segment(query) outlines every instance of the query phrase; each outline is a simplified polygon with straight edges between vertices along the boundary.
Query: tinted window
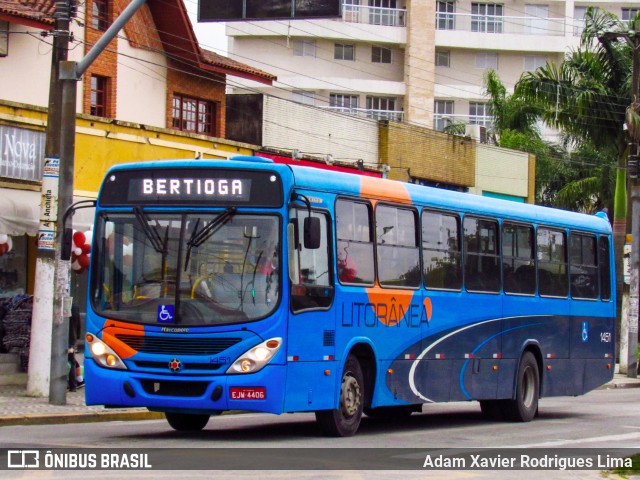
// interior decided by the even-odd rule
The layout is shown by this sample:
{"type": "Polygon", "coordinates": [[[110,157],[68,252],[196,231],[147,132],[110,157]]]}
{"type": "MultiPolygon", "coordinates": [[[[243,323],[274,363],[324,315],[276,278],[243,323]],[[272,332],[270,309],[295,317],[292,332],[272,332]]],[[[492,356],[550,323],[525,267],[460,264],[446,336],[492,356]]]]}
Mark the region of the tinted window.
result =
{"type": "Polygon", "coordinates": [[[501,288],[498,245],[498,225],[497,221],[468,217],[464,218],[464,235],[465,254],[464,264],[465,286],[469,291],[499,292],[501,288]]]}
{"type": "Polygon", "coordinates": [[[330,269],[329,224],[327,215],[313,210],[311,215],[320,219],[320,246],[316,249],[309,249],[304,247],[304,220],[309,214],[306,209],[292,209],[290,213],[290,221],[297,233],[288,241],[295,243],[295,239],[299,240],[297,246],[290,253],[290,262],[294,262],[297,278],[292,278],[291,295],[291,307],[293,311],[323,308],[327,308],[331,305],[333,297],[332,276],[330,269]]]}
{"type": "Polygon", "coordinates": [[[593,299],[598,298],[598,275],[596,257],[596,237],[592,235],[587,235],[572,233],[570,237],[570,285],[572,297],[593,299]]]}
{"type": "Polygon", "coordinates": [[[601,300],[610,300],[611,296],[611,269],[610,260],[609,239],[604,236],[600,236],[598,243],[598,263],[600,274],[601,300]]]}
{"type": "Polygon", "coordinates": [[[421,280],[419,261],[419,251],[417,241],[417,216],[415,211],[410,209],[387,206],[379,206],[376,210],[376,232],[377,244],[378,278],[382,286],[419,287],[421,280]]]}
{"type": "Polygon", "coordinates": [[[564,297],[568,296],[567,258],[566,249],[566,234],[560,231],[552,230],[545,228],[538,228],[537,235],[538,279],[538,287],[540,295],[545,296],[564,297]]]}
{"type": "Polygon", "coordinates": [[[374,253],[372,236],[370,206],[365,203],[346,200],[338,200],[336,204],[337,268],[339,281],[343,283],[372,285],[374,281],[374,253]]]}
{"type": "Polygon", "coordinates": [[[462,281],[460,242],[460,220],[457,216],[435,212],[424,211],[422,215],[422,248],[424,276],[426,288],[457,290],[461,289],[462,281]]]}
{"type": "Polygon", "coordinates": [[[504,290],[507,293],[522,294],[534,294],[536,290],[536,280],[534,254],[534,234],[533,227],[528,225],[520,225],[504,223],[502,231],[502,243],[504,290]]]}

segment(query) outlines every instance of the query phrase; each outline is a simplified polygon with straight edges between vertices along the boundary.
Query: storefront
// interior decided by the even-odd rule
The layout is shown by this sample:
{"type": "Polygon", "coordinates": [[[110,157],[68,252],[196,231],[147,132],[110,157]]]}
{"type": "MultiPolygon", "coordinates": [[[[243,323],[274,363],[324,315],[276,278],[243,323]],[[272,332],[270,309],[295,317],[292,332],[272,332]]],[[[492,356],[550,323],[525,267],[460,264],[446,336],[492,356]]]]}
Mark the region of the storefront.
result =
{"type": "Polygon", "coordinates": [[[6,125],[0,125],[0,299],[6,298],[21,294],[32,293],[35,264],[35,240],[39,225],[40,185],[42,174],[41,159],[44,155],[45,135],[43,131],[22,128],[6,125]]]}

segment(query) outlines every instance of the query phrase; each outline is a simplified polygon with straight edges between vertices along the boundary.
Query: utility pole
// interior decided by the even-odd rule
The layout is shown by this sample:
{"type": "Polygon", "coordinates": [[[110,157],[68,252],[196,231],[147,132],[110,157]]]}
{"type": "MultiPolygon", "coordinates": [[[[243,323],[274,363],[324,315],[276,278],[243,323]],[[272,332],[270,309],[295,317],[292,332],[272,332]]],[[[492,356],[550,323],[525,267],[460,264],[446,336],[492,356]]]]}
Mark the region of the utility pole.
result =
{"type": "Polygon", "coordinates": [[[92,63],[146,0],[133,0],[80,62],[67,61],[70,36],[70,4],[75,0],[58,0],[56,4],[54,40],[50,86],[50,94],[45,155],[45,172],[43,176],[41,224],[38,239],[39,256],[37,262],[29,365],[28,394],[32,396],[44,396],[44,391],[49,390],[49,402],[58,405],[66,405],[66,395],[68,368],[67,358],[69,318],[71,307],[69,293],[69,259],[63,257],[64,220],[66,211],[72,205],[74,177],[76,110],[77,83],[92,63]]]}
{"type": "MultiPolygon", "coordinates": [[[[632,242],[630,279],[628,344],[627,359],[627,377],[636,379],[638,371],[638,325],[639,303],[640,261],[640,186],[638,180],[638,150],[640,146],[640,126],[635,122],[629,122],[634,125],[630,130],[634,148],[634,159],[630,157],[627,166],[628,181],[630,185],[631,213],[631,226],[632,242]]],[[[640,111],[640,34],[635,27],[639,17],[635,18],[633,31],[629,32],[625,38],[631,46],[633,54],[632,81],[632,102],[628,113],[637,117],[640,111]]]]}
{"type": "MultiPolygon", "coordinates": [[[[610,32],[605,32],[599,40],[615,41],[619,39],[626,41],[632,50],[632,72],[631,105],[627,107],[626,122],[629,133],[630,140],[627,164],[628,201],[627,215],[631,215],[627,222],[627,231],[631,233],[632,240],[631,245],[628,305],[623,311],[620,345],[621,345],[620,357],[621,372],[626,371],[627,377],[636,379],[638,372],[638,329],[640,281],[640,185],[638,181],[640,154],[640,30],[640,15],[630,22],[628,31],[610,32]]],[[[623,271],[616,274],[622,275],[623,271]]]]}
{"type": "Polygon", "coordinates": [[[50,392],[50,377],[52,337],[52,315],[61,311],[60,297],[56,299],[52,287],[57,277],[56,243],[60,244],[61,230],[56,225],[61,216],[58,201],[58,172],[61,149],[60,127],[62,120],[62,84],[59,79],[59,62],[67,60],[70,35],[69,0],[58,0],[55,4],[53,41],[45,152],[44,176],[42,189],[40,230],[38,236],[38,256],[36,263],[34,301],[30,342],[27,394],[31,396],[44,396],[50,392]]]}

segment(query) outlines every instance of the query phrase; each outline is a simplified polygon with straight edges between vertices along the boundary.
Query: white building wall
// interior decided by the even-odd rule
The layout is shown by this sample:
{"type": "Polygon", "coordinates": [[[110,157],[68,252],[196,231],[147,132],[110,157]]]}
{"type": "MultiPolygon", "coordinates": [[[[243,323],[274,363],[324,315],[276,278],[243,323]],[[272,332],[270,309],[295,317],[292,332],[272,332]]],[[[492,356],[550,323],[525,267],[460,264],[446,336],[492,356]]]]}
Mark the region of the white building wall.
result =
{"type": "Polygon", "coordinates": [[[48,106],[49,88],[51,65],[51,40],[50,36],[44,39],[40,37],[40,30],[16,24],[10,22],[8,53],[7,57],[0,57],[0,95],[4,99],[16,102],[44,107],[48,106]]]}
{"type": "Polygon", "coordinates": [[[478,143],[476,162],[476,187],[469,190],[477,194],[484,192],[489,192],[518,197],[528,198],[529,154],[478,143]]]}
{"type": "Polygon", "coordinates": [[[127,39],[119,38],[118,43],[119,54],[118,62],[117,119],[126,121],[160,127],[166,127],[165,108],[167,100],[166,93],[166,71],[167,65],[165,56],[159,53],[131,47],[127,39]]]}
{"type": "Polygon", "coordinates": [[[335,161],[354,163],[359,159],[363,160],[365,165],[378,165],[378,129],[377,122],[324,111],[318,108],[298,104],[271,97],[265,96],[263,120],[263,145],[267,147],[276,147],[282,149],[296,149],[306,154],[326,155],[331,154],[335,161]]]}

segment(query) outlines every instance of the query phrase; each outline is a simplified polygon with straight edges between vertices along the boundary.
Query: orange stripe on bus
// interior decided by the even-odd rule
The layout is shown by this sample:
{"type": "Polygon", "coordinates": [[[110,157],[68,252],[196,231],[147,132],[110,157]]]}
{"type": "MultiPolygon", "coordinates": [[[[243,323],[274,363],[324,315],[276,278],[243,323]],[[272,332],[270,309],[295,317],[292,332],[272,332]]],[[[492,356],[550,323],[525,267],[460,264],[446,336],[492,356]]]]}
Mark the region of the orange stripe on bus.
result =
{"type": "Polygon", "coordinates": [[[361,179],[361,195],[367,197],[378,197],[382,200],[385,200],[404,203],[411,203],[410,195],[405,186],[402,182],[386,180],[373,177],[367,177],[363,176],[361,179]]]}

